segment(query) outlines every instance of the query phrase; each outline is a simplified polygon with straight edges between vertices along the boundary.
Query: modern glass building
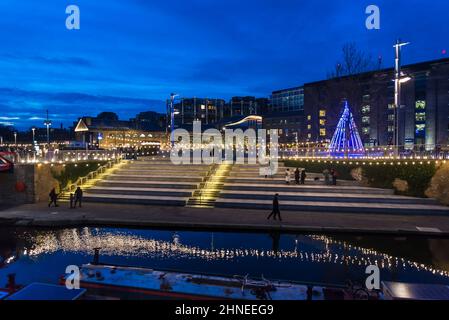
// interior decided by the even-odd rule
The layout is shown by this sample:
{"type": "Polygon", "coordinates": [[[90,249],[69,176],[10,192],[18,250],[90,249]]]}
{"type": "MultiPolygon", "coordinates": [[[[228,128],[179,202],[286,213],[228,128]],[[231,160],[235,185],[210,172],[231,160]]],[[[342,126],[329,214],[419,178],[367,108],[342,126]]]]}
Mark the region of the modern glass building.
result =
{"type": "MultiPolygon", "coordinates": [[[[301,141],[319,141],[331,139],[341,113],[343,101],[347,100],[353,112],[355,121],[365,146],[385,146],[394,144],[394,137],[396,130],[394,100],[394,70],[390,68],[351,76],[336,78],[304,85],[304,122],[302,130],[301,141]]],[[[402,103],[398,114],[398,127],[399,143],[404,149],[433,150],[440,148],[447,148],[449,143],[449,59],[441,59],[433,61],[408,65],[402,68],[403,75],[408,81],[402,83],[401,98],[402,103]]]]}
{"type": "Polygon", "coordinates": [[[280,90],[272,92],[271,101],[271,111],[274,112],[279,111],[283,112],[290,111],[299,111],[303,110],[304,104],[304,87],[296,87],[294,88],[280,90]]]}

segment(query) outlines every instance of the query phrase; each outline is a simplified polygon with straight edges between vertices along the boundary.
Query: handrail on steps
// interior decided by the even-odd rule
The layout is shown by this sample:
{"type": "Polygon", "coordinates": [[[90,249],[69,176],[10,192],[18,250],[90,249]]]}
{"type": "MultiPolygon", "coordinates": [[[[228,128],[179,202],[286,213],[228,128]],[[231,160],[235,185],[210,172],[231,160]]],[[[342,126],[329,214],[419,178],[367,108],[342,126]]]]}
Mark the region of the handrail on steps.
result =
{"type": "Polygon", "coordinates": [[[61,196],[67,193],[72,193],[72,191],[76,190],[77,187],[82,185],[86,183],[86,182],[95,178],[104,173],[106,170],[111,168],[122,161],[121,157],[116,159],[108,161],[105,165],[99,167],[95,170],[91,172],[90,172],[85,176],[78,178],[75,183],[71,183],[64,188],[62,190],[59,195],[61,196]]]}

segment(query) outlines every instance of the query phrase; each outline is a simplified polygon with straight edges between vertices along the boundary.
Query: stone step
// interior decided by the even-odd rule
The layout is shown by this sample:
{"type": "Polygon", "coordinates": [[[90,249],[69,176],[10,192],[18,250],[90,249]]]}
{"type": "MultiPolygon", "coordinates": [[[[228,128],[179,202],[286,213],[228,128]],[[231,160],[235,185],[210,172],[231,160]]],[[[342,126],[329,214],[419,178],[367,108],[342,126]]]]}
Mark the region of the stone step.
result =
{"type": "Polygon", "coordinates": [[[159,188],[154,188],[132,187],[124,187],[122,186],[118,187],[96,186],[95,187],[89,188],[88,192],[92,194],[111,194],[128,195],[132,195],[165,196],[186,197],[190,197],[193,195],[194,189],[183,189],[159,188]]]}
{"type": "MultiPolygon", "coordinates": [[[[432,205],[408,204],[374,203],[367,203],[363,204],[352,202],[326,202],[304,201],[280,201],[280,211],[329,212],[352,213],[394,214],[415,215],[449,215],[449,208],[447,207],[432,205]]],[[[269,213],[272,208],[272,200],[254,200],[232,199],[218,198],[215,203],[215,207],[264,210],[269,213]]]]}
{"type": "Polygon", "coordinates": [[[130,175],[112,174],[108,176],[108,180],[116,180],[125,181],[129,180],[140,181],[168,181],[191,182],[195,182],[199,183],[204,179],[200,176],[196,176],[182,175],[184,176],[176,175],[171,176],[157,175],[130,175]]]}
{"type": "Polygon", "coordinates": [[[133,165],[127,165],[122,167],[124,171],[125,170],[135,170],[150,171],[154,170],[165,171],[181,171],[186,170],[198,172],[211,170],[209,166],[205,166],[173,165],[150,165],[140,166],[132,164],[133,165]]]}
{"type": "MultiPolygon", "coordinates": [[[[286,185],[285,178],[277,178],[279,177],[272,178],[268,178],[260,177],[256,178],[240,177],[230,177],[225,181],[228,183],[241,184],[245,184],[249,183],[254,184],[267,184],[286,185]]],[[[324,179],[316,180],[307,178],[305,181],[305,185],[325,185],[324,179]]],[[[358,186],[360,182],[353,181],[339,180],[337,185],[348,186],[358,186]]],[[[290,183],[292,185],[296,185],[293,178],[290,183]]]]}
{"type": "Polygon", "coordinates": [[[339,185],[335,186],[315,185],[294,185],[278,184],[280,185],[272,184],[250,184],[226,183],[223,187],[224,190],[231,190],[254,191],[266,191],[282,193],[285,192],[311,192],[334,193],[342,193],[365,194],[388,195],[393,195],[395,190],[387,189],[383,189],[371,188],[355,186],[343,186],[339,185]]]}
{"type": "Polygon", "coordinates": [[[158,195],[154,196],[134,195],[107,194],[97,194],[86,192],[83,197],[83,201],[88,202],[112,203],[135,204],[149,205],[168,206],[185,206],[189,198],[190,197],[184,197],[162,196],[158,195]]]}
{"type": "Polygon", "coordinates": [[[177,181],[143,181],[127,180],[123,181],[119,180],[104,180],[99,182],[98,182],[96,186],[115,187],[132,187],[155,188],[165,188],[170,189],[168,188],[179,189],[195,189],[198,187],[198,183],[187,182],[177,181]]]}
{"type": "MultiPolygon", "coordinates": [[[[305,192],[297,193],[299,192],[284,192],[279,195],[280,201],[305,201],[328,202],[340,202],[363,203],[382,203],[411,204],[434,205],[438,205],[437,201],[433,199],[416,198],[394,195],[384,195],[381,197],[375,194],[364,194],[342,193],[305,192]]],[[[274,194],[272,192],[264,191],[244,191],[222,190],[220,194],[220,198],[229,199],[267,200],[271,200],[274,194]]]]}
{"type": "Polygon", "coordinates": [[[168,177],[174,176],[185,177],[192,177],[203,176],[207,174],[207,171],[202,170],[202,171],[191,170],[186,168],[182,170],[171,170],[173,169],[165,170],[160,170],[156,169],[150,170],[136,170],[122,169],[116,172],[116,174],[125,175],[149,176],[168,177]]]}

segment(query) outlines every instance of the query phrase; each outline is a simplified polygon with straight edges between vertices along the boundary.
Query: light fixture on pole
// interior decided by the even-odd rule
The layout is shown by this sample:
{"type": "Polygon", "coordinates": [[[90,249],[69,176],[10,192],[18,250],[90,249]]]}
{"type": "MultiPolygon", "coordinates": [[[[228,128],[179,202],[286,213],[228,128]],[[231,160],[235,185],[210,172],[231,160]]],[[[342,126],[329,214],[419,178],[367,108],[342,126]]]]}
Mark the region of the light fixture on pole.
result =
{"type": "Polygon", "coordinates": [[[401,48],[411,43],[407,42],[402,42],[398,39],[396,43],[393,47],[395,48],[395,81],[394,79],[395,84],[394,105],[394,125],[395,123],[394,137],[395,151],[397,158],[399,155],[399,110],[401,107],[401,84],[405,83],[411,79],[410,77],[404,77],[401,73],[401,48]]]}
{"type": "Polygon", "coordinates": [[[49,120],[48,110],[45,112],[47,113],[47,117],[45,121],[44,122],[45,127],[46,125],[47,131],[47,149],[49,149],[50,143],[50,129],[49,129],[52,124],[52,122],[53,121],[49,120]]]}
{"type": "Polygon", "coordinates": [[[171,147],[174,147],[175,140],[174,137],[174,128],[175,122],[174,115],[175,117],[174,105],[174,101],[178,94],[172,93],[171,92],[170,99],[170,137],[171,147]]]}
{"type": "Polygon", "coordinates": [[[36,155],[35,140],[35,132],[36,128],[34,127],[32,127],[32,142],[33,156],[34,162],[36,159],[36,155]]]}
{"type": "Polygon", "coordinates": [[[35,132],[36,128],[34,127],[30,130],[32,130],[32,145],[34,148],[35,142],[35,132]]]}

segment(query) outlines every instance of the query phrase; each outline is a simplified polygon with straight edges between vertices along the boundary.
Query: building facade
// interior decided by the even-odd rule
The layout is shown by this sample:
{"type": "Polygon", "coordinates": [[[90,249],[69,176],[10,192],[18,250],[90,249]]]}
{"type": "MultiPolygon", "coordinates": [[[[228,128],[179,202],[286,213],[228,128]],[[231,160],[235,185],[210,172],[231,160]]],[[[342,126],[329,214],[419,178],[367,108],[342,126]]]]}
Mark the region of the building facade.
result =
{"type": "MultiPolygon", "coordinates": [[[[386,69],[377,71],[305,84],[304,89],[304,122],[302,130],[301,141],[318,141],[331,139],[341,114],[344,101],[348,101],[361,137],[365,146],[385,146],[394,144],[395,126],[394,91],[394,69],[386,69]]],[[[408,65],[402,68],[403,75],[408,81],[401,84],[401,106],[398,113],[398,122],[399,144],[406,149],[433,150],[437,148],[447,148],[449,135],[449,58],[434,61],[408,65]]]]}
{"type": "Polygon", "coordinates": [[[273,91],[271,97],[271,102],[267,108],[267,110],[264,114],[263,123],[263,127],[268,130],[278,130],[279,141],[285,143],[293,143],[301,140],[304,118],[304,87],[295,87],[295,88],[273,91]]]}
{"type": "Polygon", "coordinates": [[[285,112],[298,111],[302,111],[304,107],[304,87],[300,86],[302,87],[297,87],[288,89],[273,91],[271,97],[271,105],[270,112],[285,112]]]}

